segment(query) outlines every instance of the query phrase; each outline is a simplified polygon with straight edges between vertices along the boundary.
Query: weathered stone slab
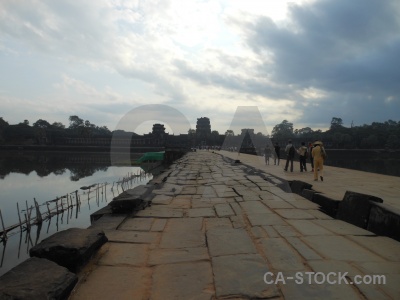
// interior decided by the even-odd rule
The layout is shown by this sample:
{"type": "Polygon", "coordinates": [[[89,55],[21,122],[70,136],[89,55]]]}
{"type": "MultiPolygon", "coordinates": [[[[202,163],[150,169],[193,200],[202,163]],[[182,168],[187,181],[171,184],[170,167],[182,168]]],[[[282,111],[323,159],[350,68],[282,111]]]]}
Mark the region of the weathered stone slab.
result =
{"type": "Polygon", "coordinates": [[[205,235],[202,231],[198,230],[191,230],[183,231],[179,230],[177,231],[164,231],[161,240],[160,244],[160,248],[168,248],[173,249],[186,248],[190,248],[205,247],[206,245],[205,239],[205,235]]]}
{"type": "Polygon", "coordinates": [[[215,213],[214,209],[210,207],[211,208],[204,207],[206,208],[198,208],[188,209],[188,215],[190,218],[207,217],[215,217],[215,213]]]}
{"type": "Polygon", "coordinates": [[[92,229],[104,230],[109,229],[117,229],[120,224],[127,218],[126,214],[122,215],[110,214],[104,214],[104,215],[100,217],[100,218],[93,222],[89,228],[92,229]]]}
{"type": "MultiPolygon", "coordinates": [[[[371,236],[349,236],[350,239],[361,245],[367,249],[376,253],[390,261],[396,262],[400,262],[400,242],[399,242],[387,237],[371,236]]],[[[400,269],[399,272],[400,274],[400,269]]]]}
{"type": "Polygon", "coordinates": [[[146,268],[127,267],[121,266],[99,266],[93,270],[83,284],[79,286],[75,293],[72,295],[71,300],[78,299],[146,299],[147,297],[148,285],[151,279],[151,271],[146,268]]]}
{"type": "Polygon", "coordinates": [[[329,231],[323,227],[316,224],[309,220],[287,220],[287,222],[291,225],[304,236],[311,235],[332,235],[334,234],[330,231],[329,231]]]}
{"type": "Polygon", "coordinates": [[[43,240],[42,242],[30,249],[30,256],[44,258],[53,261],[61,266],[68,268],[70,271],[75,272],[88,261],[93,254],[108,240],[103,231],[95,229],[87,229],[71,228],[66,230],[58,232],[55,234],[43,240]]]}
{"type": "Polygon", "coordinates": [[[373,233],[361,228],[346,222],[339,220],[314,220],[313,222],[328,229],[329,230],[340,235],[374,235],[373,233]]]}
{"type": "Polygon", "coordinates": [[[188,218],[172,219],[168,220],[167,231],[190,231],[194,230],[195,231],[199,231],[202,229],[203,225],[203,218],[199,217],[201,218],[188,218]]]}
{"type": "MultiPolygon", "coordinates": [[[[347,299],[351,300],[352,299],[357,300],[361,299],[358,293],[354,291],[350,285],[346,285],[344,284],[340,285],[324,284],[318,284],[314,283],[310,284],[304,282],[303,284],[298,284],[293,280],[287,280],[285,285],[284,283],[281,288],[285,300],[286,299],[306,300],[313,299],[347,299]]],[[[291,277],[294,277],[294,274],[291,274],[291,277]]]]}
{"type": "Polygon", "coordinates": [[[241,202],[240,205],[244,211],[248,214],[264,214],[273,213],[270,209],[265,206],[261,201],[243,201],[245,202],[241,202]]]}
{"type": "Polygon", "coordinates": [[[295,207],[293,206],[287,202],[283,200],[262,200],[262,202],[268,206],[268,207],[273,209],[280,208],[286,209],[293,208],[295,207]]]}
{"type": "Polygon", "coordinates": [[[308,200],[301,200],[297,199],[293,201],[288,202],[292,205],[297,208],[302,209],[319,209],[320,207],[320,205],[315,203],[308,200]]]}
{"type": "Polygon", "coordinates": [[[335,200],[328,197],[319,193],[314,193],[312,199],[312,201],[320,205],[322,211],[323,211],[327,214],[332,217],[336,217],[338,208],[339,206],[340,200],[335,200]]]}
{"type": "Polygon", "coordinates": [[[267,237],[267,235],[265,231],[262,227],[258,226],[254,226],[256,227],[251,227],[251,232],[254,237],[258,239],[267,237]]]}
{"type": "Polygon", "coordinates": [[[155,265],[176,263],[187,262],[191,262],[205,260],[209,260],[208,251],[206,247],[200,247],[196,248],[192,248],[170,249],[153,249],[150,251],[150,255],[148,263],[150,265],[155,265]]]}
{"type": "Polygon", "coordinates": [[[160,195],[156,195],[151,201],[153,205],[166,205],[170,204],[172,200],[172,196],[160,195]]]}
{"type": "Polygon", "coordinates": [[[303,257],[307,260],[320,260],[323,258],[312,249],[298,238],[296,237],[286,237],[286,239],[292,247],[296,249],[300,254],[303,257]]]}
{"type": "Polygon", "coordinates": [[[216,297],[231,297],[235,295],[248,299],[278,297],[279,293],[275,285],[267,285],[263,280],[265,272],[269,272],[265,262],[259,254],[239,254],[235,255],[212,257],[213,269],[215,276],[216,297]]]}
{"type": "Polygon", "coordinates": [[[266,238],[261,240],[262,249],[273,268],[280,271],[301,271],[305,269],[302,259],[283,238],[266,238]]]}
{"type": "Polygon", "coordinates": [[[400,210],[394,208],[390,206],[383,204],[376,203],[372,203],[368,221],[368,225],[367,229],[379,235],[390,236],[400,242],[400,210]]]}
{"type": "Polygon", "coordinates": [[[251,239],[248,234],[244,229],[231,229],[227,228],[217,227],[218,228],[213,228],[207,231],[207,239],[209,250],[211,256],[215,256],[235,254],[250,253],[256,253],[256,250],[251,239]]]}
{"type": "Polygon", "coordinates": [[[155,220],[151,228],[151,231],[157,231],[159,232],[164,230],[167,222],[167,219],[155,219],[155,220]]]}
{"type": "Polygon", "coordinates": [[[156,242],[159,236],[159,233],[155,232],[132,231],[111,230],[108,230],[107,229],[106,234],[110,242],[125,242],[136,243],[151,244],[156,242]]]}
{"type": "Polygon", "coordinates": [[[109,247],[107,252],[102,256],[98,263],[100,265],[116,266],[120,265],[141,266],[145,266],[148,254],[147,253],[148,245],[142,244],[118,243],[109,243],[109,247]]]}
{"type": "Polygon", "coordinates": [[[219,218],[220,217],[234,216],[235,214],[232,208],[229,204],[216,204],[215,207],[216,212],[219,218]]]}
{"type": "Polygon", "coordinates": [[[366,228],[368,223],[369,214],[371,209],[371,202],[383,203],[382,199],[374,196],[347,191],[344,196],[343,200],[339,204],[339,206],[337,214],[337,218],[345,221],[355,225],[362,228],[366,228]]]}
{"type": "Polygon", "coordinates": [[[252,226],[273,225],[286,225],[285,221],[282,218],[275,214],[271,213],[268,213],[264,214],[248,214],[247,216],[252,226]]]}
{"type": "Polygon", "coordinates": [[[305,242],[312,248],[323,256],[328,259],[334,260],[353,261],[384,261],[381,257],[373,253],[353,242],[341,236],[307,236],[300,238],[305,242]]]}
{"type": "Polygon", "coordinates": [[[133,189],[130,189],[122,193],[113,199],[109,204],[113,213],[123,213],[130,212],[137,208],[146,198],[151,192],[153,188],[152,186],[139,185],[133,189]]]}
{"type": "Polygon", "coordinates": [[[233,228],[245,228],[246,226],[245,220],[244,219],[242,215],[237,215],[239,216],[234,216],[230,217],[230,218],[233,228]]]}
{"type": "Polygon", "coordinates": [[[277,233],[277,231],[272,227],[274,226],[268,225],[266,226],[262,226],[262,227],[267,233],[267,237],[272,238],[277,238],[281,236],[277,233]]]}
{"type": "Polygon", "coordinates": [[[167,206],[153,206],[151,207],[146,209],[138,212],[136,215],[138,217],[145,217],[164,218],[182,218],[183,216],[183,210],[181,209],[176,209],[170,208],[167,206]]]}
{"type": "Polygon", "coordinates": [[[327,220],[331,220],[334,219],[330,216],[319,210],[309,209],[308,208],[307,213],[308,213],[312,215],[317,219],[327,220]]]}
{"type": "Polygon", "coordinates": [[[275,209],[275,212],[282,216],[283,218],[288,219],[298,219],[303,220],[310,219],[314,219],[316,218],[312,215],[308,214],[305,210],[299,209],[275,209]]]}
{"type": "Polygon", "coordinates": [[[229,218],[207,218],[205,221],[206,230],[210,230],[211,228],[220,227],[232,228],[232,224],[229,218]]]}
{"type": "Polygon", "coordinates": [[[153,283],[151,291],[151,299],[158,299],[162,300],[167,299],[189,299],[208,300],[212,298],[214,291],[212,287],[213,283],[213,276],[211,266],[209,262],[196,262],[192,263],[184,263],[160,265],[155,267],[153,275],[153,283]]]}
{"type": "Polygon", "coordinates": [[[119,228],[119,230],[124,230],[143,231],[149,231],[151,228],[153,221],[154,223],[154,218],[147,218],[133,217],[135,218],[130,218],[125,221],[119,228]]]}
{"type": "Polygon", "coordinates": [[[300,234],[296,231],[295,231],[293,227],[288,225],[273,225],[273,228],[283,237],[288,237],[299,236],[300,234]]]}
{"type": "Polygon", "coordinates": [[[77,276],[66,269],[49,260],[35,257],[32,257],[12,269],[0,277],[0,299],[27,299],[67,299],[78,280],[77,276]]]}

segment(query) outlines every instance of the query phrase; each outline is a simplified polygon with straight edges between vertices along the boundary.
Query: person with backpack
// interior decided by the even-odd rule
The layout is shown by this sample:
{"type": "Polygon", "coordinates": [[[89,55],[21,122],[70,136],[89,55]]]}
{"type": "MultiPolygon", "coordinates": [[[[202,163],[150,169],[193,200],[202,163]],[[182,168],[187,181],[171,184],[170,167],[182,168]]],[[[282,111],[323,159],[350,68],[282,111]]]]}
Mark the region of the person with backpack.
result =
{"type": "Polygon", "coordinates": [[[293,145],[291,140],[289,140],[287,145],[285,149],[285,151],[287,155],[286,164],[284,170],[288,172],[289,160],[291,164],[290,168],[290,171],[293,172],[293,162],[296,150],[295,151],[294,145],[293,145]]]}
{"type": "Polygon", "coordinates": [[[308,151],[306,145],[305,147],[305,142],[301,142],[301,145],[297,151],[299,155],[300,167],[300,172],[304,172],[303,171],[304,168],[304,171],[307,171],[306,162],[308,155],[308,151]]]}

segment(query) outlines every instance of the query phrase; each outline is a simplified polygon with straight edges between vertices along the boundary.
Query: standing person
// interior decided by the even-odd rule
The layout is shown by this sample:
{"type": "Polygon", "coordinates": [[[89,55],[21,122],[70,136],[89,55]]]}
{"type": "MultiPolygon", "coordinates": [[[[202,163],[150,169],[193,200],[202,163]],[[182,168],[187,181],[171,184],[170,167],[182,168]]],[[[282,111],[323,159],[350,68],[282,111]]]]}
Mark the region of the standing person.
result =
{"type": "Polygon", "coordinates": [[[300,165],[300,172],[303,172],[303,168],[305,172],[306,170],[307,172],[306,161],[308,153],[307,147],[305,146],[305,142],[301,142],[301,145],[298,150],[300,165]]]}
{"type": "Polygon", "coordinates": [[[318,171],[320,171],[320,178],[322,182],[323,180],[323,167],[324,159],[326,158],[326,154],[325,150],[321,141],[317,141],[315,142],[314,143],[314,147],[312,151],[312,155],[314,160],[314,181],[318,181],[318,171]]]}
{"type": "Polygon", "coordinates": [[[266,147],[264,152],[265,160],[266,165],[269,165],[269,161],[271,154],[271,150],[268,145],[267,147],[266,145],[266,147]]]}
{"type": "Polygon", "coordinates": [[[280,159],[280,147],[278,143],[279,142],[276,142],[274,148],[275,152],[274,161],[274,165],[277,165],[275,164],[279,165],[280,159]]]}
{"type": "Polygon", "coordinates": [[[314,165],[313,158],[312,154],[313,144],[310,142],[308,146],[308,150],[310,162],[312,168],[311,172],[315,171],[314,170],[314,165]]]}
{"type": "Polygon", "coordinates": [[[290,171],[293,172],[293,162],[296,150],[295,149],[293,145],[291,140],[289,140],[287,145],[285,149],[286,155],[287,153],[287,158],[285,168],[284,170],[288,172],[289,160],[291,164],[290,168],[290,171]]]}

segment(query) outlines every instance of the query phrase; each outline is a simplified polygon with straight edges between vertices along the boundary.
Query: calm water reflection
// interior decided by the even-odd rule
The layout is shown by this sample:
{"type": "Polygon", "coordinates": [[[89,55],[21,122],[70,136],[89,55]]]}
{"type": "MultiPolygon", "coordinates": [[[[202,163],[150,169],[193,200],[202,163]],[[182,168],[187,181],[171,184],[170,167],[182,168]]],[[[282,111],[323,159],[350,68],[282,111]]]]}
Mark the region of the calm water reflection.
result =
{"type": "MultiPolygon", "coordinates": [[[[134,177],[126,184],[131,188],[141,184],[146,184],[152,177],[151,173],[145,173],[142,168],[127,165],[115,166],[110,166],[109,154],[101,153],[8,153],[0,152],[0,207],[5,227],[18,223],[17,201],[23,221],[27,202],[29,207],[34,206],[34,197],[39,205],[68,193],[75,205],[75,191],[79,191],[80,207],[74,206],[60,214],[44,221],[41,226],[32,226],[29,234],[26,230],[21,231],[19,227],[9,233],[7,242],[0,243],[0,276],[17,264],[29,257],[29,249],[40,241],[56,232],[72,227],[87,228],[90,224],[90,215],[104,206],[122,191],[122,187],[116,183],[129,175],[143,175],[134,177]],[[92,190],[89,195],[87,190],[82,190],[81,187],[89,186],[97,183],[101,184],[105,182],[109,183],[106,188],[100,189],[98,194],[92,190]]],[[[40,209],[43,214],[47,211],[45,204],[40,209]]]]}

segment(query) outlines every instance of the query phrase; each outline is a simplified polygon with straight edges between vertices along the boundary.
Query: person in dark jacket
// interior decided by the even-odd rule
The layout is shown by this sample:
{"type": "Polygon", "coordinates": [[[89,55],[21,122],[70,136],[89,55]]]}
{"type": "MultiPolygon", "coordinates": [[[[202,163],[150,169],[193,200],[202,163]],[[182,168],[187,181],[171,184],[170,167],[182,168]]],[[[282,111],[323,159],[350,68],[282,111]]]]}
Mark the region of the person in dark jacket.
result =
{"type": "Polygon", "coordinates": [[[279,165],[280,159],[280,147],[278,143],[276,141],[274,148],[275,152],[274,161],[274,165],[279,165]]]}
{"type": "Polygon", "coordinates": [[[291,140],[290,139],[285,149],[285,153],[287,154],[287,158],[285,168],[285,169],[283,170],[288,171],[289,161],[291,165],[290,168],[290,172],[293,172],[293,162],[296,150],[295,151],[294,145],[293,145],[291,140]]]}

